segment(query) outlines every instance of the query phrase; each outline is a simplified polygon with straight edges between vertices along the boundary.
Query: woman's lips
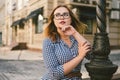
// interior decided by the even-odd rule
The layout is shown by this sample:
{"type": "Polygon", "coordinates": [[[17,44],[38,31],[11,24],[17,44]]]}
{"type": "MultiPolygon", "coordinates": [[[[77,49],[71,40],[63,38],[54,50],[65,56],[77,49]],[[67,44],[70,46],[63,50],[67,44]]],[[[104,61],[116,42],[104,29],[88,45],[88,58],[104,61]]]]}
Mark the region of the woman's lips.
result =
{"type": "Polygon", "coordinates": [[[64,25],[66,22],[65,21],[61,21],[60,24],[64,25]]]}
{"type": "Polygon", "coordinates": [[[61,27],[59,28],[61,31],[65,31],[64,25],[65,27],[66,23],[65,21],[60,21],[60,23],[61,27]]]}

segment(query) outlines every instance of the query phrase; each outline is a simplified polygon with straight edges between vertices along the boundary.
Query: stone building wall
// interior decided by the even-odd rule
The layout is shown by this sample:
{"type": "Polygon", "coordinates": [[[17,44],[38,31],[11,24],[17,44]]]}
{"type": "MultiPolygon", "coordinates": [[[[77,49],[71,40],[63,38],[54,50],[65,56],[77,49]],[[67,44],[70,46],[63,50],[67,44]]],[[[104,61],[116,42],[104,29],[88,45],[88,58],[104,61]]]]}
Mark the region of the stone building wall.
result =
{"type": "MultiPolygon", "coordinates": [[[[71,0],[28,0],[28,1],[27,5],[22,7],[22,9],[17,10],[17,7],[16,10],[12,11],[12,14],[7,14],[5,18],[5,22],[6,22],[4,29],[4,36],[5,36],[3,40],[4,44],[6,45],[10,45],[14,43],[14,42],[19,43],[19,42],[23,42],[27,43],[28,48],[33,49],[42,49],[42,45],[43,37],[44,39],[43,33],[35,33],[35,24],[32,23],[32,19],[27,20],[24,24],[24,29],[19,29],[19,27],[21,26],[17,25],[17,31],[15,31],[14,27],[11,27],[11,26],[13,22],[22,18],[26,18],[31,12],[39,8],[42,8],[43,6],[43,14],[44,18],[48,18],[49,17],[51,12],[57,5],[64,4],[68,5],[70,7],[77,5],[78,7],[80,6],[86,6],[81,4],[82,3],[78,4],[80,3],[74,3],[74,4],[69,1],[71,0]]],[[[120,21],[118,20],[119,21],[114,21],[110,20],[108,24],[107,22],[107,26],[109,23],[108,29],[109,33],[110,41],[111,46],[115,46],[120,45],[120,27],[119,25],[120,21]]],[[[93,42],[94,32],[95,34],[97,30],[97,26],[96,21],[97,20],[93,19],[93,27],[92,34],[84,34],[84,35],[91,43],[93,42]]],[[[45,27],[46,23],[43,25],[43,29],[45,27]]],[[[18,2],[17,0],[14,1],[18,2]]],[[[90,7],[92,6],[91,4],[90,7]]]]}

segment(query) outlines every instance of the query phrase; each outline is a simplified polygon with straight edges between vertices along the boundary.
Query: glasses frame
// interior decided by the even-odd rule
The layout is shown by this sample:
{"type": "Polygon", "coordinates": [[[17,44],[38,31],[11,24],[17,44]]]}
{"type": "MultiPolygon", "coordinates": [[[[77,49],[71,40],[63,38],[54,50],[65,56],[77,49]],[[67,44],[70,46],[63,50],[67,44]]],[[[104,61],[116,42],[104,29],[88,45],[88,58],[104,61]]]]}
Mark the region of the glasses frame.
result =
{"type": "Polygon", "coordinates": [[[65,12],[61,14],[59,13],[54,14],[54,19],[58,20],[62,19],[66,19],[70,18],[70,16],[69,12],[65,12]]]}

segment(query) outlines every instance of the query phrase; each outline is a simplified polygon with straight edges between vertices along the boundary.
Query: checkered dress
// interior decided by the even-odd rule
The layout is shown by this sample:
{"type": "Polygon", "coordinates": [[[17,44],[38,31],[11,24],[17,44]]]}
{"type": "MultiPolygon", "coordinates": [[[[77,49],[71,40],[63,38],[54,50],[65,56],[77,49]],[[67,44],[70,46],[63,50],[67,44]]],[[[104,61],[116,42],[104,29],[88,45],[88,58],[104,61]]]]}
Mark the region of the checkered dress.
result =
{"type": "MultiPolygon", "coordinates": [[[[65,79],[70,80],[80,80],[82,79],[74,78],[76,77],[69,79],[65,76],[64,75],[63,64],[69,61],[75,57],[77,56],[78,52],[78,42],[73,38],[75,37],[71,36],[70,39],[72,43],[72,46],[70,47],[67,46],[64,41],[58,39],[56,42],[52,42],[50,39],[46,38],[43,42],[43,55],[44,61],[47,71],[47,73],[43,76],[41,80],[60,80],[58,79],[63,80],[67,80],[65,79]]],[[[80,63],[75,69],[72,70],[74,71],[80,71],[81,65],[80,63]]]]}

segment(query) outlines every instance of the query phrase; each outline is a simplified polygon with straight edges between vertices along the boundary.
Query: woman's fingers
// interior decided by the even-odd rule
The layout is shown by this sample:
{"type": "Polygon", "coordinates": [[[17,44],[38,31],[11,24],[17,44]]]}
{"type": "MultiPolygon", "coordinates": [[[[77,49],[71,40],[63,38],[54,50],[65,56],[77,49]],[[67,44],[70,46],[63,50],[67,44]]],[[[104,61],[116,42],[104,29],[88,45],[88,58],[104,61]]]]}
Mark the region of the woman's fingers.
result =
{"type": "Polygon", "coordinates": [[[84,42],[79,46],[83,48],[82,49],[89,51],[92,49],[90,44],[86,41],[84,42]]]}
{"type": "Polygon", "coordinates": [[[87,41],[83,41],[85,42],[82,42],[80,46],[91,46],[91,44],[87,41]]]}
{"type": "Polygon", "coordinates": [[[75,33],[75,29],[70,25],[69,25],[62,27],[61,30],[65,35],[73,35],[75,33]]]}
{"type": "Polygon", "coordinates": [[[88,42],[86,41],[82,43],[81,42],[81,46],[83,46],[88,42]]]}

